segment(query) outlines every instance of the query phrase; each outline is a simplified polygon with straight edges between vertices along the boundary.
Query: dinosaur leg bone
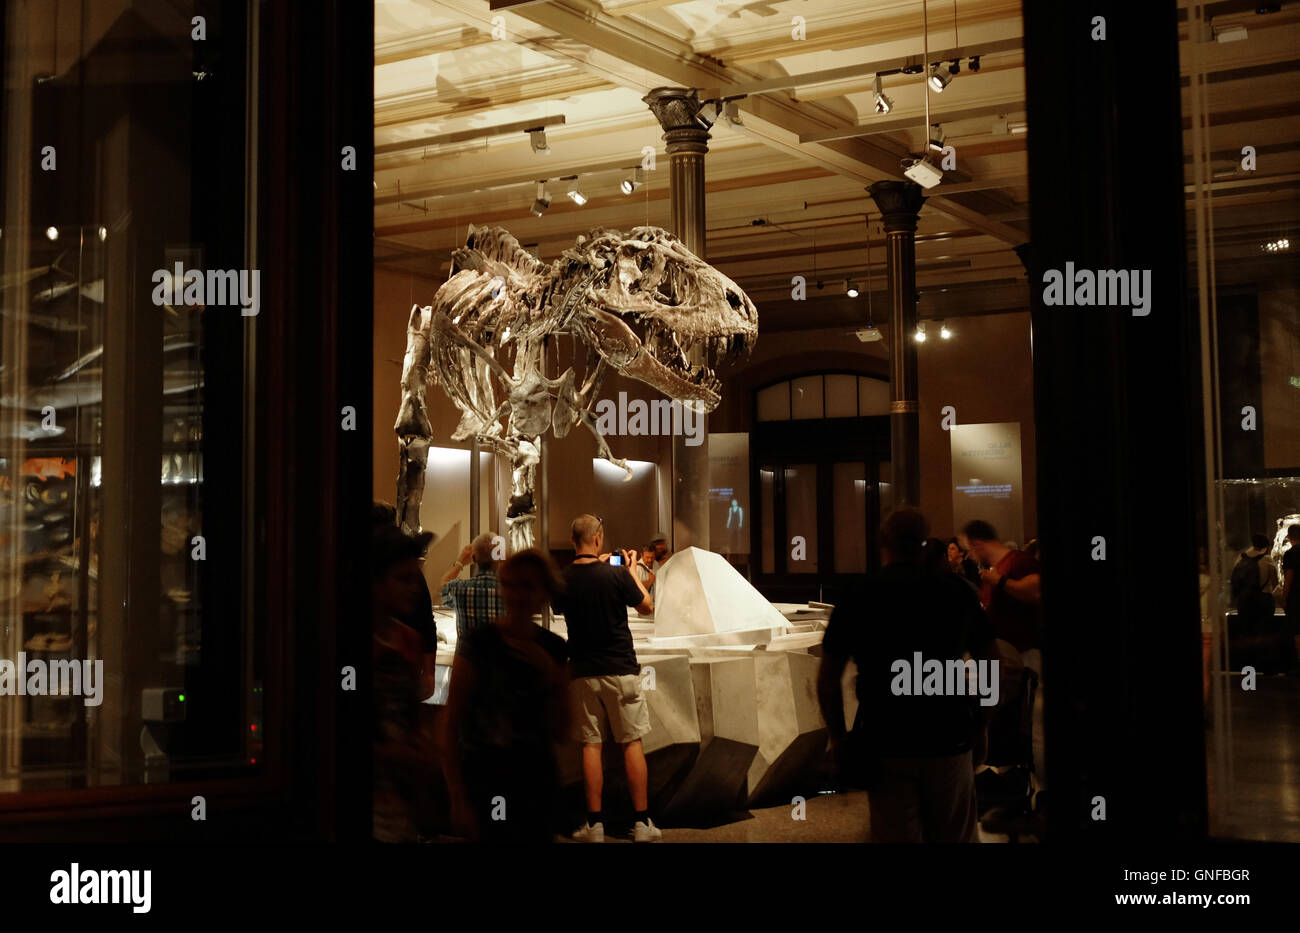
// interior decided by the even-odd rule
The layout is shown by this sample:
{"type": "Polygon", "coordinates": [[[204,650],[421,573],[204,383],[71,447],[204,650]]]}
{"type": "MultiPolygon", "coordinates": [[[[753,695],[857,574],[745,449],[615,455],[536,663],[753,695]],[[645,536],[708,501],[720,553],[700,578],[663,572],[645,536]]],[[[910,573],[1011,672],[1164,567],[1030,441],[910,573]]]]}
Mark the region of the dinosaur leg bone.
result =
{"type": "Polygon", "coordinates": [[[425,398],[431,354],[430,331],[431,307],[413,306],[408,323],[408,339],[402,374],[402,398],[394,429],[399,439],[399,471],[397,479],[397,519],[404,531],[413,535],[420,531],[420,509],[432,429],[426,407],[425,398]]]}

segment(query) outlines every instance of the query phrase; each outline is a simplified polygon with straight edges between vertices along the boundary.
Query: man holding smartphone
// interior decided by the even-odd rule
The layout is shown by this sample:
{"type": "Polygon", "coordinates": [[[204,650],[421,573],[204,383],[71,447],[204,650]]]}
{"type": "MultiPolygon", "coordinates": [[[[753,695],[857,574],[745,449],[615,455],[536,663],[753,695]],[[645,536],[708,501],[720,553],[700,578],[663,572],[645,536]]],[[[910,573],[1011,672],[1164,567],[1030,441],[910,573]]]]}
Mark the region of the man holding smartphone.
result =
{"type": "Polygon", "coordinates": [[[635,572],[636,552],[623,551],[619,565],[613,565],[612,555],[602,555],[604,521],[586,513],[572,521],[571,536],[575,549],[575,560],[563,572],[565,592],[554,601],[554,609],[565,616],[573,680],[571,686],[583,750],[583,774],[588,814],[585,824],[573,836],[579,841],[604,842],[602,806],[603,773],[602,752],[604,728],[623,749],[624,765],[635,814],[634,839],[638,842],[654,841],[662,835],[648,815],[647,769],[641,738],[650,731],[648,707],[640,687],[640,672],[627,619],[627,606],[646,614],[653,611],[653,601],[635,572]]]}

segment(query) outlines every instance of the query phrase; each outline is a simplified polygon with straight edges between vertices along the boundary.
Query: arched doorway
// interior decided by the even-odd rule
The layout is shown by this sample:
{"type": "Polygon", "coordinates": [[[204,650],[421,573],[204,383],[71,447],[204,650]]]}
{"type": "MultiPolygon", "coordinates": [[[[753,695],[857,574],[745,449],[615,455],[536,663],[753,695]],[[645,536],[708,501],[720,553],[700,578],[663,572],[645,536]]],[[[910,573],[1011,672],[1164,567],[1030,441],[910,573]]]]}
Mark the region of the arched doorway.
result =
{"type": "Polygon", "coordinates": [[[751,526],[751,577],[756,587],[773,601],[830,600],[855,577],[879,566],[876,530],[889,501],[890,432],[888,382],[853,372],[814,372],[770,383],[753,391],[751,473],[755,516],[751,526]]]}

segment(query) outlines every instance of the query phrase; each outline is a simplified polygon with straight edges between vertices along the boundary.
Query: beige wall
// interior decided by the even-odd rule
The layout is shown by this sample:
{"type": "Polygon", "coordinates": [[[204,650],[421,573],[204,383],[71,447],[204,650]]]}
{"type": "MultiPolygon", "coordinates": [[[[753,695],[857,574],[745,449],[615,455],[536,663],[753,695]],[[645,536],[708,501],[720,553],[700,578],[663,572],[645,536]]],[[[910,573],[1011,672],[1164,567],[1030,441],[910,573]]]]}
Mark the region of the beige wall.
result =
{"type": "Polygon", "coordinates": [[[958,423],[1018,422],[1020,426],[1025,539],[1037,536],[1036,465],[1032,362],[1030,350],[1029,313],[977,316],[952,320],[953,339],[940,341],[932,326],[930,339],[919,348],[921,503],[936,536],[947,537],[954,533],[952,510],[951,451],[948,433],[941,426],[943,407],[954,406],[958,423]]]}

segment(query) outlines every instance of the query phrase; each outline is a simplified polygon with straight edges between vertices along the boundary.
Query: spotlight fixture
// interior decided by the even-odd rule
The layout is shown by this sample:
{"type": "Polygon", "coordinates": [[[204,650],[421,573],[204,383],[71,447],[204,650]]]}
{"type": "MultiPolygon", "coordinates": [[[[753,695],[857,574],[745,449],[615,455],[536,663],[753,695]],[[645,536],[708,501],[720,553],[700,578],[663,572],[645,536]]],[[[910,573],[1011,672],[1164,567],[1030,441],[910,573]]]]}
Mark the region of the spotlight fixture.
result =
{"type": "Polygon", "coordinates": [[[949,75],[954,76],[960,73],[960,59],[953,59],[948,68],[949,75]]]}
{"type": "Polygon", "coordinates": [[[914,334],[914,338],[916,342],[921,343],[925,342],[927,338],[924,322],[918,322],[914,334]]]}
{"type": "Polygon", "coordinates": [[[874,79],[873,87],[874,101],[874,109],[876,113],[883,114],[887,114],[893,109],[893,102],[883,91],[881,75],[877,74],[874,79]]]}
{"type": "Polygon", "coordinates": [[[549,207],[551,202],[551,197],[546,191],[544,182],[538,181],[537,188],[536,198],[531,208],[531,212],[536,216],[541,217],[549,207]]]}
{"type": "Polygon", "coordinates": [[[917,158],[903,161],[904,168],[903,172],[908,178],[926,188],[930,188],[939,184],[943,178],[943,171],[926,158],[917,158]]]}
{"type": "Polygon", "coordinates": [[[931,66],[931,72],[928,79],[931,88],[937,92],[942,92],[952,80],[952,75],[942,71],[937,63],[931,66]]]}
{"type": "Polygon", "coordinates": [[[1290,246],[1289,239],[1285,238],[1281,238],[1267,243],[1262,246],[1263,250],[1270,253],[1275,253],[1289,250],[1290,246]]]}
{"type": "Polygon", "coordinates": [[[968,67],[972,73],[980,71],[980,56],[973,56],[968,62],[968,67]]]}
{"type": "Polygon", "coordinates": [[[537,154],[549,154],[550,148],[546,136],[545,129],[539,128],[527,131],[530,138],[530,144],[533,152],[537,154]]]}
{"type": "Polygon", "coordinates": [[[624,195],[629,195],[644,182],[644,173],[642,168],[638,166],[633,169],[633,174],[623,179],[620,183],[620,189],[624,195]]]}
{"type": "Polygon", "coordinates": [[[580,206],[584,205],[588,200],[587,196],[581,191],[576,181],[572,187],[567,192],[567,196],[573,201],[580,206]]]}
{"type": "Polygon", "coordinates": [[[58,239],[59,233],[58,229],[54,226],[49,226],[45,232],[48,239],[54,241],[58,239]]]}
{"type": "Polygon", "coordinates": [[[937,152],[942,152],[945,144],[946,135],[940,123],[930,124],[930,129],[928,147],[937,152]]]}
{"type": "Polygon", "coordinates": [[[726,108],[724,102],[720,100],[711,100],[703,102],[697,112],[695,118],[700,127],[707,130],[713,126],[723,114],[726,108]]]}
{"type": "Polygon", "coordinates": [[[952,337],[952,333],[945,321],[940,323],[940,335],[941,339],[947,340],[952,337]]]}
{"type": "Polygon", "coordinates": [[[855,282],[851,280],[846,280],[845,286],[846,290],[846,295],[851,298],[855,298],[859,296],[859,290],[855,282]]]}
{"type": "Polygon", "coordinates": [[[101,242],[106,241],[108,233],[108,229],[104,226],[100,226],[97,231],[98,237],[101,242]]]}

